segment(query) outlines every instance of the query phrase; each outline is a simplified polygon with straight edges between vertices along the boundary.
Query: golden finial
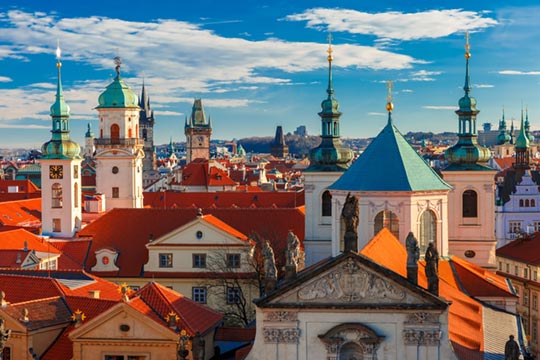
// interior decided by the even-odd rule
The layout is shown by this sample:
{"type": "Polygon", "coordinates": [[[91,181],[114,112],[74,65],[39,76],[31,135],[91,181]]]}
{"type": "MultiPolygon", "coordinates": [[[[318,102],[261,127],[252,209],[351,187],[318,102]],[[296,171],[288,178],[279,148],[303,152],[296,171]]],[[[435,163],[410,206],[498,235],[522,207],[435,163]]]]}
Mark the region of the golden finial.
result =
{"type": "Polygon", "coordinates": [[[332,35],[333,34],[329,33],[327,38],[328,40],[328,51],[327,49],[328,56],[327,58],[329,62],[332,62],[333,58],[332,53],[333,53],[332,44],[332,35]]]}
{"type": "Polygon", "coordinates": [[[465,50],[466,50],[465,54],[465,58],[468,59],[471,57],[470,48],[469,37],[469,33],[467,30],[465,37],[466,41],[465,50]]]}
{"type": "Polygon", "coordinates": [[[82,322],[86,319],[86,315],[79,309],[78,309],[72,314],[71,319],[76,322],[82,322]]]}
{"type": "Polygon", "coordinates": [[[387,88],[387,103],[386,108],[388,112],[392,112],[393,108],[392,97],[393,81],[392,80],[388,80],[386,84],[387,88]]]}
{"type": "Polygon", "coordinates": [[[56,59],[57,57],[57,67],[60,68],[61,66],[60,57],[61,59],[61,50],[59,44],[59,40],[57,40],[56,59]]]}

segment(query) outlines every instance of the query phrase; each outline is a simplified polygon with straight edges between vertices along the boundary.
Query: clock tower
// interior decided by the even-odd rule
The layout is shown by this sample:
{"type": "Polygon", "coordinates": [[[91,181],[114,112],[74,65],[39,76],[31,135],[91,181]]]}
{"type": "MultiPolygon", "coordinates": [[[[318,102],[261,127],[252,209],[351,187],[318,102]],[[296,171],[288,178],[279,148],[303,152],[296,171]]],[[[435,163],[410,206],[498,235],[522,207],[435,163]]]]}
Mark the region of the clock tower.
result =
{"type": "Polygon", "coordinates": [[[212,124],[210,118],[207,122],[201,99],[195,99],[190,117],[186,119],[185,127],[186,143],[186,160],[188,164],[195,159],[201,158],[207,160],[210,158],[210,139],[212,131],[212,124]]]}
{"type": "Polygon", "coordinates": [[[123,80],[120,75],[121,58],[115,57],[116,76],[113,81],[99,97],[99,104],[96,108],[99,116],[99,138],[95,139],[96,152],[95,156],[96,164],[96,191],[105,195],[106,209],[119,208],[143,208],[143,178],[142,174],[144,153],[143,149],[144,140],[139,137],[139,122],[140,108],[138,104],[138,97],[123,80]]]}
{"type": "Polygon", "coordinates": [[[50,109],[52,121],[51,140],[42,145],[41,173],[42,195],[42,234],[59,237],[71,237],[81,228],[81,185],[80,166],[82,159],[79,155],[80,151],[80,146],[70,139],[69,120],[69,113],[70,109],[64,99],[61,81],[61,75],[60,48],[57,48],[57,66],[58,76],[56,100],[50,109]]]}

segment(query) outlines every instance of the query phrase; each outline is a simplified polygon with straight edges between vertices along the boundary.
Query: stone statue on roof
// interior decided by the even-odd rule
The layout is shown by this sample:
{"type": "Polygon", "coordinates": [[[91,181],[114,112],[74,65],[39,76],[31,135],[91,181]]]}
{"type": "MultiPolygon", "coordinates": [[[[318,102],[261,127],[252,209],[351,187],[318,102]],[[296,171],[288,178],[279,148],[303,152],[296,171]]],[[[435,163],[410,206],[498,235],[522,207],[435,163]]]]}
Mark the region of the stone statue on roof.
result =
{"type": "Polygon", "coordinates": [[[425,256],[426,265],[425,270],[426,275],[428,282],[428,291],[437,296],[438,296],[439,292],[439,278],[438,267],[439,257],[438,252],[432,241],[430,242],[426,251],[425,256]]]}
{"type": "Polygon", "coordinates": [[[520,355],[520,351],[518,343],[514,340],[514,336],[510,335],[508,340],[505,345],[505,360],[518,360],[520,355]]]}
{"type": "Polygon", "coordinates": [[[286,261],[286,266],[292,266],[298,269],[300,252],[300,242],[297,236],[293,232],[289,230],[287,240],[286,261]]]}
{"type": "Polygon", "coordinates": [[[5,320],[2,318],[0,318],[0,354],[2,354],[5,346],[5,344],[8,340],[11,334],[11,330],[5,328],[5,320]]]}
{"type": "Polygon", "coordinates": [[[359,215],[358,198],[355,196],[353,196],[349,193],[346,198],[345,203],[342,210],[341,217],[344,221],[345,225],[344,246],[344,251],[351,251],[358,252],[358,246],[357,242],[358,238],[357,228],[358,228],[359,215]]]}
{"type": "Polygon", "coordinates": [[[269,241],[265,241],[264,245],[261,250],[261,254],[263,258],[264,278],[264,290],[265,294],[272,292],[275,288],[277,281],[277,269],[275,263],[275,259],[273,250],[269,243],[269,241]]]}
{"type": "Polygon", "coordinates": [[[406,239],[407,261],[407,279],[414,284],[418,284],[418,262],[420,255],[420,251],[417,240],[412,232],[409,233],[406,239]]]}

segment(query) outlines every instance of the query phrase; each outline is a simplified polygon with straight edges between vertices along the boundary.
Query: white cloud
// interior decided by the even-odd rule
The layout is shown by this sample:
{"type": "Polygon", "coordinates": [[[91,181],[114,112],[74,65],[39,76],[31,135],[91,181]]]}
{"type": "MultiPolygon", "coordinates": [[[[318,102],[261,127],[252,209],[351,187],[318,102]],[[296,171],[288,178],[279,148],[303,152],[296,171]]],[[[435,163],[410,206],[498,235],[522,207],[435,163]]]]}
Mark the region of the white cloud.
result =
{"type": "Polygon", "coordinates": [[[432,110],[457,110],[457,107],[455,106],[431,106],[427,105],[429,106],[424,106],[421,108],[432,110]]]}
{"type": "Polygon", "coordinates": [[[387,116],[388,114],[389,113],[375,112],[368,112],[367,115],[372,116],[387,116]]]}
{"type": "Polygon", "coordinates": [[[0,82],[12,82],[13,80],[9,77],[4,76],[0,76],[0,82]]]}
{"type": "Polygon", "coordinates": [[[159,116],[184,116],[185,114],[181,112],[170,111],[160,110],[154,110],[155,114],[159,116]]]}
{"type": "Polygon", "coordinates": [[[504,75],[540,75],[540,71],[526,71],[508,70],[503,70],[498,72],[498,73],[504,75]]]}
{"type": "Polygon", "coordinates": [[[50,126],[40,125],[32,125],[12,124],[4,124],[0,123],[0,128],[3,129],[50,129],[50,126]]]}
{"type": "Polygon", "coordinates": [[[418,70],[420,71],[412,72],[410,75],[411,77],[407,79],[403,79],[400,81],[435,81],[435,78],[432,76],[436,76],[442,74],[442,72],[440,71],[434,71],[418,70]]]}
{"type": "Polygon", "coordinates": [[[414,91],[411,89],[403,89],[399,91],[402,91],[400,92],[407,93],[411,93],[414,91]]]}
{"type": "Polygon", "coordinates": [[[284,20],[293,21],[307,21],[307,27],[315,28],[333,32],[347,32],[356,34],[373,35],[383,40],[383,44],[388,38],[405,41],[419,39],[439,38],[462,32],[480,30],[499,24],[495,19],[487,17],[485,12],[465,11],[461,9],[431,10],[413,13],[406,13],[394,11],[377,13],[369,13],[347,9],[312,8],[301,13],[287,16],[284,20]]]}
{"type": "Polygon", "coordinates": [[[494,86],[495,85],[489,84],[472,84],[473,88],[493,88],[494,86]]]}

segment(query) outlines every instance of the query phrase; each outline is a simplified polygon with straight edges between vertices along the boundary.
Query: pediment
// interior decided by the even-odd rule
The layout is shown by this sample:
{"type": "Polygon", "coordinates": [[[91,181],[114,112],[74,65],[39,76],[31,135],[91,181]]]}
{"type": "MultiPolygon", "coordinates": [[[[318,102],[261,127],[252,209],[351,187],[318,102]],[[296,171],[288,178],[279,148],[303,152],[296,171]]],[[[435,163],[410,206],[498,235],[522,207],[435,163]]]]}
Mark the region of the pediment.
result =
{"type": "Polygon", "coordinates": [[[315,308],[333,306],[360,308],[401,308],[405,309],[422,308],[446,308],[447,304],[416,285],[410,283],[406,279],[360,255],[350,253],[349,255],[341,255],[339,260],[330,260],[330,264],[324,265],[318,268],[308,270],[305,274],[300,273],[297,280],[282,289],[278,289],[276,293],[270,295],[267,300],[262,299],[259,305],[271,307],[292,307],[315,308]]]}

